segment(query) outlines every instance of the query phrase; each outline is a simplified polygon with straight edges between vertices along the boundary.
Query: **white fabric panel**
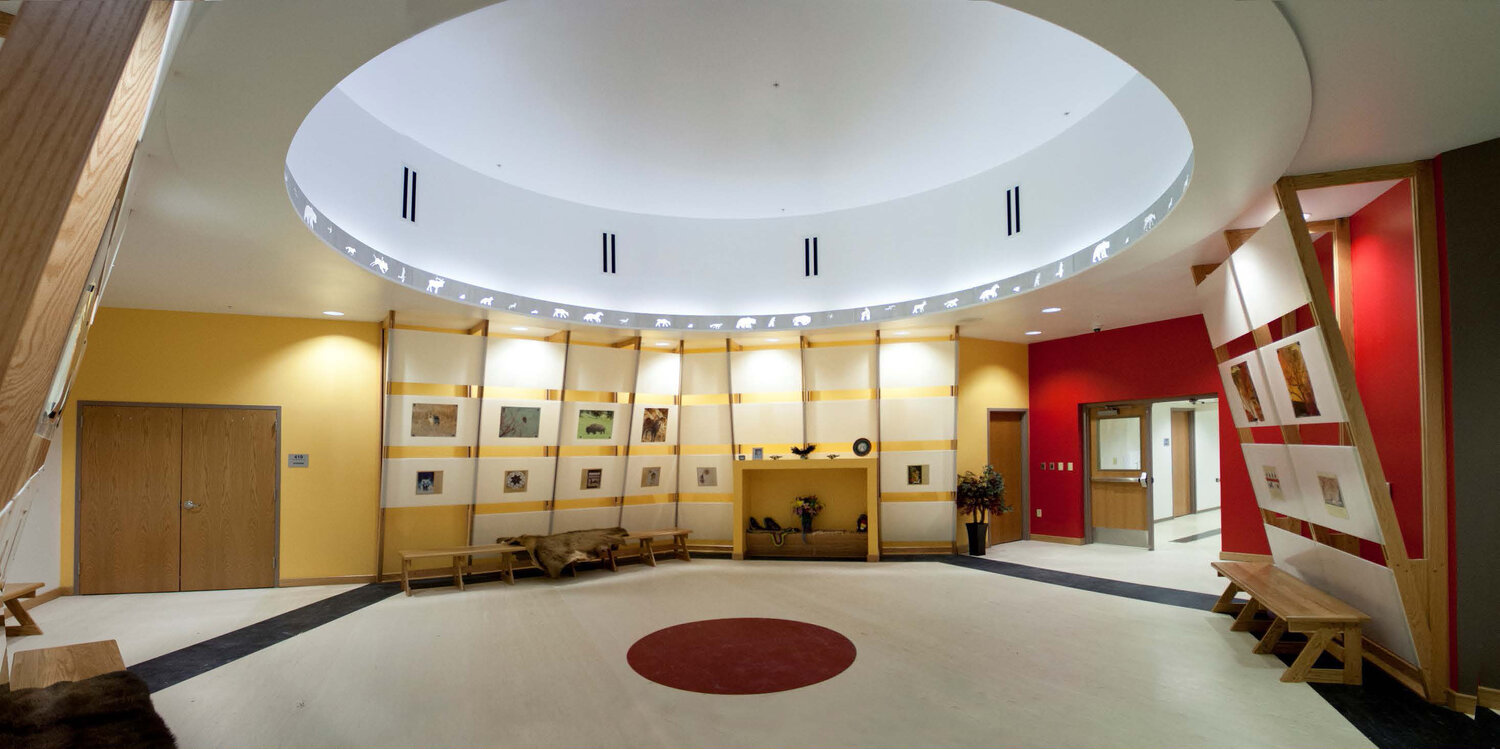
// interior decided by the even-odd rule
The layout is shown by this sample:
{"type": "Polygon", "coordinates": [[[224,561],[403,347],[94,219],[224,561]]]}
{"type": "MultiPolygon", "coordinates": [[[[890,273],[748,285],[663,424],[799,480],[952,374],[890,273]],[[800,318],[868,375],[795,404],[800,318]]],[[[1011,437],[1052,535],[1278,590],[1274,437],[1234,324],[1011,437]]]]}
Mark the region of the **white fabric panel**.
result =
{"type": "Polygon", "coordinates": [[[683,355],[682,394],[723,394],[729,392],[729,372],[727,355],[721,351],[711,353],[689,354],[683,355]]]}
{"type": "MultiPolygon", "coordinates": [[[[895,399],[883,398],[878,405],[881,409],[880,438],[882,442],[920,440],[956,440],[955,411],[955,398],[951,397],[895,399]]],[[[739,426],[736,421],[736,433],[739,426]]]]}
{"type": "Polygon", "coordinates": [[[1317,524],[1382,544],[1383,537],[1376,518],[1372,499],[1364,478],[1356,449],[1351,446],[1292,445],[1288,447],[1306,508],[1307,519],[1317,524]],[[1334,477],[1344,505],[1342,514],[1324,500],[1324,479],[1334,477]]]}
{"type": "Polygon", "coordinates": [[[677,526],[692,530],[688,542],[707,540],[727,541],[733,539],[733,504],[729,502],[720,503],[687,502],[678,504],[677,526]]]}
{"type": "Polygon", "coordinates": [[[684,455],[680,457],[678,491],[684,493],[713,493],[732,494],[734,490],[733,468],[734,456],[727,455],[684,455]],[[717,468],[717,486],[701,487],[697,485],[697,468],[708,466],[717,468]]]}
{"type": "Polygon", "coordinates": [[[1219,371],[1233,422],[1238,429],[1253,426],[1266,426],[1279,424],[1276,408],[1272,401],[1272,389],[1268,382],[1262,360],[1257,351],[1252,351],[1242,356],[1227,360],[1219,365],[1219,371]],[[1246,410],[1238,388],[1232,376],[1232,368],[1242,364],[1258,400],[1260,420],[1253,420],[1246,410]]]}
{"type": "Polygon", "coordinates": [[[1319,544],[1313,540],[1266,523],[1264,526],[1274,563],[1276,567],[1316,587],[1326,590],[1324,583],[1325,578],[1321,556],[1318,550],[1319,544]]]}
{"type": "Polygon", "coordinates": [[[931,542],[945,543],[953,541],[955,524],[955,511],[953,502],[880,502],[880,534],[882,542],[931,542]]]}
{"type": "Polygon", "coordinates": [[[558,462],[555,496],[557,500],[620,496],[623,474],[626,458],[622,456],[584,456],[582,457],[559,457],[558,462]],[[584,469],[602,469],[601,483],[598,489],[582,489],[584,469]]]}
{"type": "Polygon", "coordinates": [[[629,435],[629,445],[676,445],[680,426],[679,407],[670,405],[636,404],[632,407],[633,415],[629,422],[632,426],[629,435]],[[642,442],[641,438],[644,425],[644,413],[647,408],[667,410],[665,442],[642,442]]]}
{"type": "Polygon", "coordinates": [[[1245,314],[1239,287],[1234,275],[1232,263],[1225,262],[1206,277],[1196,288],[1196,294],[1212,347],[1216,347],[1253,331],[1245,314]]]}
{"type": "Polygon", "coordinates": [[[1302,486],[1298,480],[1288,447],[1283,444],[1243,444],[1242,449],[1257,503],[1262,508],[1304,520],[1311,520],[1308,510],[1308,504],[1302,496],[1302,486]],[[1274,495],[1267,476],[1268,471],[1272,471],[1279,480],[1280,497],[1274,495]]]}
{"type": "Polygon", "coordinates": [[[677,456],[663,455],[661,456],[629,456],[625,473],[625,487],[624,496],[638,496],[658,494],[672,494],[677,492],[677,478],[676,474],[677,456]],[[659,484],[654,487],[642,487],[643,472],[646,467],[655,467],[660,468],[659,484]]]}
{"type": "MultiPolygon", "coordinates": [[[[621,526],[632,532],[676,527],[677,504],[673,503],[637,505],[628,505],[622,508],[621,526]]],[[[663,546],[656,549],[659,556],[662,552],[663,546]]]]}
{"type": "Polygon", "coordinates": [[[844,400],[840,401],[810,401],[806,404],[808,441],[814,443],[833,443],[844,445],[836,450],[841,456],[852,457],[852,441],[862,437],[870,439],[872,443],[877,441],[878,402],[873,400],[844,400]]]}
{"type": "Polygon", "coordinates": [[[565,389],[570,390],[632,392],[637,364],[637,351],[633,348],[617,348],[588,345],[571,345],[568,351],[565,378],[565,389]]]}
{"type": "Polygon", "coordinates": [[[387,421],[386,444],[393,446],[471,446],[475,444],[479,420],[479,399],[448,396],[388,396],[386,416],[387,421]],[[458,406],[455,437],[412,437],[412,406],[419,403],[426,404],[450,404],[458,406]]]}
{"type": "Polygon", "coordinates": [[[495,503],[529,501],[543,501],[551,499],[556,457],[505,457],[500,458],[479,458],[478,463],[479,478],[477,492],[477,503],[495,503]],[[527,472],[527,489],[521,492],[506,492],[503,487],[506,471],[523,470],[527,472]]]}
{"type": "Polygon", "coordinates": [[[803,352],[806,381],[806,388],[810,391],[867,389],[876,387],[876,347],[872,344],[865,346],[812,347],[803,352]]]}
{"type": "Polygon", "coordinates": [[[560,343],[523,339],[489,338],[485,371],[485,385],[499,387],[558,389],[562,388],[564,361],[566,346],[560,343]]]}
{"type": "Polygon", "coordinates": [[[730,361],[733,390],[738,393],[785,392],[789,391],[802,392],[802,380],[801,351],[796,348],[737,351],[730,354],[730,361]]]}
{"type": "Polygon", "coordinates": [[[919,341],[906,343],[902,342],[884,343],[879,353],[879,380],[881,388],[950,386],[956,383],[956,343],[952,341],[919,341]]]}
{"type": "Polygon", "coordinates": [[[710,445],[729,444],[731,440],[730,419],[730,406],[726,404],[719,405],[696,405],[682,406],[681,411],[679,437],[681,445],[710,445]]]}
{"type": "Polygon", "coordinates": [[[388,373],[389,381],[460,385],[480,385],[484,356],[485,338],[471,335],[395,329],[391,331],[388,373]]]}
{"type": "Polygon", "coordinates": [[[803,405],[800,401],[793,403],[774,403],[734,404],[733,429],[735,441],[740,444],[785,443],[787,447],[803,444],[803,405]]]}
{"type": "Polygon", "coordinates": [[[1320,544],[1318,549],[1325,577],[1322,589],[1372,617],[1372,621],[1362,630],[1366,637],[1382,645],[1413,664],[1420,665],[1412,636],[1402,605],[1399,590],[1392,571],[1386,567],[1320,544]]]}
{"type": "MultiPolygon", "coordinates": [[[[501,398],[487,398],[482,402],[479,444],[483,446],[549,446],[555,444],[558,434],[558,423],[562,406],[560,401],[501,398]],[[533,407],[539,409],[537,437],[499,437],[500,424],[505,407],[533,407]]],[[[576,426],[576,411],[573,422],[576,426]]]]}
{"type": "Polygon", "coordinates": [[[564,402],[561,411],[561,445],[591,445],[596,446],[625,445],[631,430],[630,406],[626,404],[610,403],[564,402]],[[578,434],[578,420],[580,410],[606,410],[615,412],[609,439],[579,439],[578,434]]]}
{"type": "Polygon", "coordinates": [[[475,514],[471,543],[478,544],[494,543],[497,538],[509,538],[522,535],[544,535],[548,533],[552,513],[547,511],[493,514],[475,514]]]}
{"type": "Polygon", "coordinates": [[[1309,302],[1307,287],[1285,212],[1279,212],[1229,257],[1244,304],[1250,329],[1262,327],[1309,302]]]}
{"type": "Polygon", "coordinates": [[[956,454],[954,450],[936,451],[887,452],[880,455],[881,487],[882,494],[921,492],[956,491],[956,454]],[[908,484],[907,470],[909,465],[928,465],[928,484],[908,484]]]}
{"type": "Polygon", "coordinates": [[[639,367],[634,389],[635,393],[674,395],[679,391],[682,364],[680,354],[643,349],[640,354],[639,367]]]}
{"type": "Polygon", "coordinates": [[[618,527],[622,508],[616,506],[598,508],[560,509],[553,512],[552,533],[561,533],[569,531],[618,527]]]}
{"type": "Polygon", "coordinates": [[[1345,420],[1341,397],[1334,379],[1331,361],[1318,329],[1314,327],[1268,345],[1259,349],[1271,397],[1282,424],[1341,422],[1345,420]],[[1285,378],[1286,370],[1280,360],[1279,351],[1294,344],[1300,344],[1303,359],[1314,397],[1317,414],[1300,416],[1295,413],[1285,378]]]}
{"type": "Polygon", "coordinates": [[[386,460],[385,507],[411,507],[461,505],[471,504],[474,494],[475,460],[468,458],[405,458],[386,460]],[[443,487],[441,493],[417,495],[416,490],[416,480],[418,471],[443,471],[443,487]]]}

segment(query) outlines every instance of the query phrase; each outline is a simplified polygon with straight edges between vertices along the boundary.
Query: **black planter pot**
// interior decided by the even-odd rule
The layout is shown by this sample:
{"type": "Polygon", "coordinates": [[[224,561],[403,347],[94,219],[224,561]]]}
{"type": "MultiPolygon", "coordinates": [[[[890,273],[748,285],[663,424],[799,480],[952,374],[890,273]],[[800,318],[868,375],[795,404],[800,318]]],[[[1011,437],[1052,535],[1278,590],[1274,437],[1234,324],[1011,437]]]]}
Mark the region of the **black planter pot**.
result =
{"type": "Polygon", "coordinates": [[[976,522],[968,522],[966,524],[968,535],[968,554],[976,556],[984,556],[986,549],[988,523],[976,522]]]}
{"type": "Polygon", "coordinates": [[[800,516],[801,520],[802,531],[804,535],[812,532],[812,528],[813,518],[810,516],[804,515],[800,516]]]}

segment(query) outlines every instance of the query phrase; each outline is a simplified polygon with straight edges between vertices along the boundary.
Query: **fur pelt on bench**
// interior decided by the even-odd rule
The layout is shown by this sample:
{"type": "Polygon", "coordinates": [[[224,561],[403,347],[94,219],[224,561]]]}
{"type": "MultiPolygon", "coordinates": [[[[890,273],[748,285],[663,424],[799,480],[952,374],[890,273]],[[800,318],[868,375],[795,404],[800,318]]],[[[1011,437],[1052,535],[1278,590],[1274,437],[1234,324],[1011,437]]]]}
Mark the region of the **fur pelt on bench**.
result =
{"type": "Polygon", "coordinates": [[[118,747],[168,749],[176,746],[173,736],[153,707],[147,685],[139,676],[127,671],[118,671],[79,681],[65,681],[41,689],[22,689],[0,695],[0,747],[26,747],[30,749],[72,749],[76,747],[118,747]]]}
{"type": "Polygon", "coordinates": [[[497,538],[496,543],[511,543],[524,547],[535,563],[551,578],[557,578],[567,565],[574,562],[595,560],[599,558],[604,550],[617,548],[625,542],[628,531],[623,528],[579,530],[543,536],[527,535],[510,538],[497,538]]]}

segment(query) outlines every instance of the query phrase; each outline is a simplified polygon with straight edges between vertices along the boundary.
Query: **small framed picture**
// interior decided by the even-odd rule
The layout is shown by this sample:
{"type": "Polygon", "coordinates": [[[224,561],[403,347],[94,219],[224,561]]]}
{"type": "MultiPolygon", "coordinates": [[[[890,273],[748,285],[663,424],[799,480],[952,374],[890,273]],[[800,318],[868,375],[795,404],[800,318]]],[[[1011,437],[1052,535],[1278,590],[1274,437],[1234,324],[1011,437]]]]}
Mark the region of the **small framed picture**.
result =
{"type": "Polygon", "coordinates": [[[761,447],[754,447],[752,450],[752,460],[762,460],[764,457],[764,449],[761,447]]]}
{"type": "Polygon", "coordinates": [[[443,485],[443,471],[416,471],[415,494],[420,495],[428,495],[441,494],[443,485]]]}
{"type": "Polygon", "coordinates": [[[600,488],[602,484],[602,469],[594,468],[590,469],[583,469],[581,477],[581,489],[587,490],[600,488]]]}
{"type": "Polygon", "coordinates": [[[661,467],[657,466],[649,466],[642,469],[641,487],[658,487],[660,484],[661,467]]]}
{"type": "Polygon", "coordinates": [[[503,489],[504,493],[518,493],[527,491],[529,472],[525,470],[506,470],[504,477],[504,484],[503,489]]]}
{"type": "Polygon", "coordinates": [[[697,486],[702,487],[717,487],[717,467],[699,467],[696,474],[697,478],[697,486]]]}
{"type": "Polygon", "coordinates": [[[907,485],[925,485],[929,483],[929,466],[924,464],[922,465],[907,465],[907,485]]]}

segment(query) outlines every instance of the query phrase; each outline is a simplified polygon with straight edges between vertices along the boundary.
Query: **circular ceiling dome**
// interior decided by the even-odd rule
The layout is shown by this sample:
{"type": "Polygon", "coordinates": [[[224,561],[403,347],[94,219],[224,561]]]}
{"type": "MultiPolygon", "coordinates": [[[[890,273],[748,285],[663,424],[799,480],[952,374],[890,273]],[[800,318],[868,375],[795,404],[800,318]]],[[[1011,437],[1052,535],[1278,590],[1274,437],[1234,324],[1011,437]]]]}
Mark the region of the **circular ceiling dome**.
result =
{"type": "Polygon", "coordinates": [[[1124,250],[1171,211],[1191,175],[1192,142],[1180,116],[1158,89],[1117,57],[1073,32],[995,3],[964,0],[641,0],[508,0],[455,18],[398,43],[349,75],[308,114],[287,152],[286,181],[294,207],[320,239],[372,273],[459,302],[618,327],[764,328],[780,319],[810,328],[900,318],[991,301],[1067,278],[1124,250]]]}

